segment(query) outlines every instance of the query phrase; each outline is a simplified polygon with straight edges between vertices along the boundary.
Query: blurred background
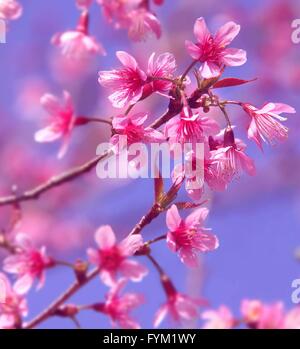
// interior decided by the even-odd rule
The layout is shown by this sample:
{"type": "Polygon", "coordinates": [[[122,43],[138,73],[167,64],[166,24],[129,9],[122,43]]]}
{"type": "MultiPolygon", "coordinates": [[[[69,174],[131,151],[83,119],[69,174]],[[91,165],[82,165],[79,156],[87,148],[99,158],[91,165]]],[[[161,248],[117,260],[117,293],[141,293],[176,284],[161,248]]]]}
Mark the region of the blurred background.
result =
{"type": "MultiPolygon", "coordinates": [[[[108,53],[106,57],[98,57],[87,66],[68,65],[57,49],[50,44],[52,34],[76,27],[79,15],[74,0],[21,0],[25,12],[20,19],[9,23],[6,44],[0,44],[0,69],[0,157],[1,161],[0,182],[0,196],[9,195],[12,185],[17,185],[19,191],[35,186],[51,176],[94,157],[97,145],[109,138],[108,126],[95,124],[75,129],[67,156],[62,160],[56,159],[59,143],[37,144],[33,138],[34,132],[44,125],[46,116],[39,103],[40,96],[47,92],[60,95],[64,89],[71,91],[79,115],[104,117],[118,114],[107,101],[107,92],[97,83],[98,71],[118,67],[115,50],[124,50],[134,55],[145,66],[150,53],[172,52],[175,56],[181,73],[191,60],[183,47],[185,39],[193,40],[193,26],[197,17],[204,16],[212,32],[229,19],[241,24],[242,30],[232,46],[248,50],[248,62],[241,67],[227,69],[224,76],[259,79],[248,85],[219,90],[220,97],[250,102],[259,107],[267,101],[288,103],[300,111],[300,46],[291,42],[291,22],[300,16],[300,3],[296,0],[208,0],[166,0],[163,6],[154,9],[162,23],[163,34],[161,40],[151,39],[144,43],[133,43],[128,39],[126,30],[117,31],[104,19],[99,6],[94,3],[91,9],[91,34],[101,41],[108,53]]],[[[291,282],[300,276],[296,252],[300,242],[300,145],[299,140],[300,120],[297,114],[290,116],[286,124],[290,129],[289,141],[274,147],[264,147],[264,154],[247,139],[245,129],[248,119],[240,109],[234,106],[229,108],[230,117],[237,126],[236,134],[248,143],[248,154],[256,160],[257,177],[243,176],[231,184],[226,192],[213,194],[210,206],[211,212],[207,224],[221,240],[219,250],[203,256],[200,270],[187,270],[175,255],[167,249],[163,241],[153,246],[153,255],[160,261],[180,291],[193,295],[206,297],[213,308],[225,303],[237,312],[242,298],[258,298],[266,302],[281,300],[291,309],[291,282]]],[[[153,183],[148,180],[99,180],[94,170],[90,174],[41,196],[39,200],[22,204],[22,221],[19,229],[31,235],[38,245],[47,245],[50,254],[62,259],[72,261],[78,257],[85,258],[86,248],[94,244],[94,232],[101,225],[109,223],[120,238],[126,235],[151,206],[153,198],[153,183]]],[[[29,295],[30,318],[38,313],[72,282],[74,277],[70,269],[58,268],[49,272],[45,287],[37,293],[33,289],[29,295]]],[[[135,312],[144,329],[151,327],[154,313],[165,300],[156,272],[152,269],[142,284],[130,284],[127,289],[145,293],[147,302],[135,312]]],[[[107,289],[96,280],[72,298],[72,302],[81,304],[102,300],[107,289]]],[[[84,311],[78,318],[84,328],[106,328],[111,326],[105,316],[84,311]]],[[[153,119],[166,109],[167,100],[156,95],[137,107],[149,111],[153,119]]],[[[143,232],[146,239],[166,233],[165,216],[163,215],[143,232]]],[[[53,318],[43,324],[42,328],[73,328],[74,324],[63,319],[53,318]]],[[[12,211],[10,207],[0,209],[0,228],[6,228],[12,211]]],[[[174,327],[172,323],[165,322],[162,327],[174,327]]],[[[148,266],[148,261],[141,256],[141,261],[148,266]]],[[[186,198],[183,192],[178,200],[186,198]]]]}

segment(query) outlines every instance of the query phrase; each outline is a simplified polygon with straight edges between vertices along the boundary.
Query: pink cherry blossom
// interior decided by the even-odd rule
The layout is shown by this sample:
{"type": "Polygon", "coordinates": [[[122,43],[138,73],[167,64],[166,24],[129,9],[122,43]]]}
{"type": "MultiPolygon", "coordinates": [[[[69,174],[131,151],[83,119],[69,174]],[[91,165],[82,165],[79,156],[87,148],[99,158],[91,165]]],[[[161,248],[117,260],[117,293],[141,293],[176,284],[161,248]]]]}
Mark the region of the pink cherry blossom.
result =
{"type": "Polygon", "coordinates": [[[298,306],[293,309],[287,312],[285,316],[284,323],[284,328],[287,329],[300,329],[300,307],[298,306]]]}
{"type": "Polygon", "coordinates": [[[8,279],[4,273],[0,273],[0,283],[4,289],[5,299],[0,304],[0,329],[12,329],[17,328],[20,326],[22,318],[26,316],[28,312],[27,307],[27,303],[25,299],[14,291],[8,279]]]}
{"type": "Polygon", "coordinates": [[[287,139],[288,135],[288,128],[282,125],[279,121],[284,121],[287,119],[279,115],[282,113],[296,113],[295,109],[288,105],[280,103],[266,103],[261,109],[257,109],[257,108],[249,104],[243,104],[243,107],[246,113],[251,117],[251,121],[248,130],[248,137],[256,142],[256,143],[262,150],[262,141],[272,144],[278,141],[283,141],[287,139]]]}
{"type": "Polygon", "coordinates": [[[0,0],[0,17],[1,19],[10,20],[14,20],[19,18],[22,14],[23,10],[22,6],[18,1],[12,0],[0,0]]]}
{"type": "Polygon", "coordinates": [[[284,320],[285,316],[284,311],[284,306],[282,302],[277,302],[273,304],[264,304],[259,301],[255,300],[244,300],[241,304],[241,312],[243,316],[244,321],[252,328],[259,329],[282,329],[284,326],[284,320]]]}
{"type": "Polygon", "coordinates": [[[175,117],[166,123],[165,129],[165,133],[168,138],[171,145],[171,147],[173,143],[179,143],[183,145],[186,143],[190,143],[194,144],[203,142],[206,136],[217,134],[220,130],[218,123],[214,120],[210,118],[205,116],[201,116],[199,112],[194,114],[190,108],[187,106],[183,108],[183,109],[179,117],[175,117]]]}
{"type": "Polygon", "coordinates": [[[118,108],[122,108],[128,104],[135,104],[142,96],[143,91],[143,87],[147,79],[147,75],[139,67],[137,62],[134,57],[123,51],[118,51],[116,54],[123,66],[123,68],[118,70],[106,71],[99,71],[99,83],[104,87],[110,88],[115,92],[109,96],[109,99],[112,103],[114,107],[118,108]]]}
{"type": "Polygon", "coordinates": [[[144,113],[139,113],[132,115],[120,115],[114,118],[112,122],[113,128],[116,133],[117,134],[113,135],[110,141],[116,148],[116,152],[120,151],[122,147],[120,140],[120,136],[126,136],[127,146],[133,143],[146,142],[162,142],[165,138],[162,133],[153,129],[149,127],[145,127],[144,124],[147,119],[148,114],[144,113]]]}
{"type": "Polygon", "coordinates": [[[207,208],[199,208],[192,212],[184,221],[180,216],[176,205],[172,205],[170,209],[167,211],[166,222],[169,231],[167,235],[167,243],[169,247],[173,252],[177,252],[182,262],[191,267],[194,267],[198,265],[198,260],[195,251],[206,252],[211,251],[219,247],[219,243],[217,237],[214,235],[209,233],[210,230],[203,227],[204,222],[209,212],[207,208]]]}
{"type": "Polygon", "coordinates": [[[132,11],[128,14],[131,21],[129,28],[129,38],[134,41],[138,41],[145,40],[152,33],[159,39],[161,35],[161,26],[159,21],[155,15],[146,9],[140,8],[132,11]]]}
{"type": "Polygon", "coordinates": [[[41,103],[44,108],[49,115],[50,119],[50,125],[35,133],[35,140],[38,142],[51,142],[61,138],[63,139],[63,144],[59,152],[58,157],[61,158],[65,155],[68,147],[71,134],[74,126],[75,120],[73,101],[69,92],[65,91],[63,93],[63,103],[61,103],[57,97],[51,94],[47,94],[43,95],[41,99],[41,103]]]}
{"type": "Polygon", "coordinates": [[[53,266],[54,262],[46,253],[46,248],[37,249],[33,247],[31,241],[26,234],[21,233],[16,236],[15,242],[18,247],[18,251],[16,254],[9,256],[4,260],[3,265],[3,270],[9,273],[16,274],[18,278],[14,285],[14,289],[17,293],[21,295],[27,293],[32,286],[33,282],[37,278],[39,281],[37,288],[40,289],[44,285],[45,279],[45,270],[53,266]]]}
{"type": "Polygon", "coordinates": [[[79,9],[84,10],[88,9],[91,5],[93,1],[94,0],[76,0],[76,4],[79,9]]]}
{"type": "Polygon", "coordinates": [[[200,71],[201,75],[205,78],[211,78],[220,75],[224,66],[240,66],[246,62],[246,53],[244,50],[232,48],[226,48],[238,34],[240,30],[240,26],[233,22],[229,22],[222,26],[217,32],[215,36],[210,33],[206,25],[204,18],[197,19],[194,26],[194,33],[198,43],[195,44],[190,41],[186,41],[186,47],[192,58],[201,62],[202,64],[200,71]]]}
{"type": "Polygon", "coordinates": [[[226,183],[230,182],[234,177],[238,177],[243,170],[251,176],[255,175],[255,165],[253,160],[245,154],[245,150],[246,146],[243,142],[238,139],[235,139],[232,127],[228,127],[223,133],[224,141],[222,146],[217,145],[215,151],[212,151],[212,158],[221,160],[218,165],[218,170],[220,174],[223,178],[226,183]]]}
{"type": "Polygon", "coordinates": [[[232,329],[235,325],[235,320],[229,308],[223,305],[216,310],[209,310],[202,313],[201,318],[206,321],[203,327],[205,329],[232,329]]]}
{"type": "Polygon", "coordinates": [[[164,94],[170,90],[172,86],[172,81],[160,80],[158,79],[173,79],[177,67],[175,58],[172,54],[168,53],[162,54],[155,58],[155,52],[150,57],[148,63],[148,70],[147,72],[149,76],[154,78],[151,84],[152,90],[159,93],[164,94]]]}
{"type": "Polygon", "coordinates": [[[166,317],[168,314],[173,321],[177,322],[186,321],[190,321],[198,317],[198,309],[200,305],[203,305],[203,301],[194,299],[186,295],[177,292],[173,292],[168,295],[167,302],[160,307],[156,313],[154,319],[154,327],[158,327],[166,317]]]}
{"type": "Polygon", "coordinates": [[[130,316],[130,312],[135,308],[139,306],[144,303],[144,296],[134,293],[127,293],[122,296],[119,295],[122,290],[125,286],[127,281],[123,278],[118,281],[111,289],[107,295],[105,304],[101,307],[101,311],[110,317],[114,327],[118,326],[124,329],[139,329],[140,325],[130,316]]]}
{"type": "Polygon", "coordinates": [[[97,54],[102,55],[107,55],[104,49],[100,43],[98,43],[96,39],[88,34],[88,23],[89,19],[87,11],[83,11],[80,18],[78,26],[75,30],[69,30],[62,33],[55,34],[52,39],[52,44],[59,47],[63,55],[70,59],[79,61],[80,62],[88,60],[92,56],[97,54]]]}
{"type": "Polygon", "coordinates": [[[102,280],[106,285],[111,286],[115,283],[117,274],[120,273],[135,282],[141,281],[146,275],[148,271],[143,265],[133,260],[128,259],[128,257],[133,256],[136,251],[142,246],[143,242],[140,234],[130,235],[119,243],[116,242],[116,237],[111,227],[109,226],[102,226],[95,232],[95,240],[99,248],[97,249],[89,248],[87,252],[90,262],[98,266],[100,270],[100,276],[102,280]]]}

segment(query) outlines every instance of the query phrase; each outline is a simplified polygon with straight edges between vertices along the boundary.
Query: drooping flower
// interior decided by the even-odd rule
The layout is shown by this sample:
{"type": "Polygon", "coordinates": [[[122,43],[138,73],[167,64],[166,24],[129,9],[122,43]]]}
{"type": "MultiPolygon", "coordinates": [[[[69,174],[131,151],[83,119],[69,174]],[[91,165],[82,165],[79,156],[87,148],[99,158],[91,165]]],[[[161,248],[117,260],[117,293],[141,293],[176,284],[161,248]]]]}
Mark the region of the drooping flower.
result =
{"type": "Polygon", "coordinates": [[[39,281],[37,288],[40,289],[44,285],[45,279],[45,270],[53,266],[55,261],[46,254],[46,248],[37,249],[33,246],[31,241],[26,234],[21,233],[16,236],[15,241],[18,247],[18,251],[16,254],[9,256],[4,260],[3,265],[3,270],[9,273],[16,274],[18,279],[14,285],[14,291],[21,295],[27,293],[32,286],[35,279],[38,279],[39,281]]]}
{"type": "Polygon", "coordinates": [[[150,78],[153,77],[151,84],[152,90],[153,92],[157,92],[163,94],[164,94],[170,90],[172,86],[172,82],[162,79],[172,79],[177,68],[176,63],[175,57],[170,53],[166,53],[162,54],[155,58],[155,53],[152,53],[149,59],[148,64],[148,70],[147,72],[150,78]]]}
{"type": "Polygon", "coordinates": [[[126,279],[122,278],[112,287],[106,297],[106,302],[103,304],[96,305],[95,309],[102,312],[110,317],[112,324],[114,327],[118,326],[123,329],[140,329],[140,325],[130,316],[130,312],[135,308],[139,306],[144,303],[144,298],[142,295],[134,293],[127,293],[121,296],[120,293],[125,286],[127,281],[126,279]]]}
{"type": "Polygon", "coordinates": [[[257,145],[262,149],[262,141],[267,143],[272,144],[278,141],[283,141],[287,139],[288,135],[288,128],[282,125],[279,121],[284,121],[287,119],[279,115],[282,113],[296,113],[295,109],[288,105],[279,103],[266,103],[261,109],[257,109],[257,108],[249,104],[243,104],[243,107],[246,113],[251,117],[251,121],[248,130],[248,138],[254,140],[257,145]]]}
{"type": "Polygon", "coordinates": [[[100,43],[98,43],[96,39],[88,34],[88,11],[83,11],[80,19],[78,27],[74,30],[69,30],[62,33],[55,34],[52,38],[52,44],[59,47],[63,55],[70,59],[80,62],[88,60],[92,56],[97,54],[102,55],[107,55],[104,49],[100,43]]]}
{"type": "Polygon", "coordinates": [[[5,297],[0,304],[0,329],[12,329],[19,328],[23,317],[27,316],[28,312],[26,299],[25,299],[14,291],[8,279],[4,273],[0,273],[0,284],[2,284],[3,289],[5,297]]]}
{"type": "Polygon", "coordinates": [[[173,321],[178,322],[186,321],[190,321],[198,317],[198,309],[200,305],[203,305],[203,301],[194,299],[186,295],[176,292],[171,292],[167,298],[167,302],[160,307],[156,313],[154,319],[154,327],[158,327],[165,318],[169,315],[173,321]]]}
{"type": "Polygon", "coordinates": [[[224,66],[240,66],[246,62],[246,53],[243,49],[227,48],[227,47],[238,34],[240,30],[240,26],[233,22],[229,22],[222,26],[217,32],[215,36],[210,33],[206,25],[204,18],[197,19],[194,26],[194,33],[198,43],[195,44],[190,41],[186,41],[186,48],[194,60],[197,60],[202,63],[200,70],[201,75],[205,78],[210,78],[219,76],[224,66]]]}
{"type": "Polygon", "coordinates": [[[22,6],[18,1],[14,0],[0,0],[0,19],[10,20],[14,20],[19,18],[22,14],[23,10],[22,6]]]}
{"type": "Polygon", "coordinates": [[[117,57],[123,65],[123,69],[108,71],[99,71],[99,82],[102,86],[113,89],[114,93],[109,96],[109,99],[112,103],[114,107],[118,108],[122,108],[128,104],[133,104],[137,102],[142,96],[143,91],[143,87],[147,79],[147,75],[139,67],[137,62],[134,57],[123,51],[118,51],[116,54],[117,57]]]}
{"type": "Polygon", "coordinates": [[[220,174],[223,178],[226,183],[230,182],[234,177],[239,176],[242,171],[248,172],[247,173],[252,176],[256,174],[255,165],[253,160],[245,154],[245,150],[246,146],[241,140],[235,139],[233,131],[231,127],[230,127],[225,130],[224,135],[224,141],[223,146],[219,147],[218,146],[216,151],[212,151],[212,158],[221,160],[218,165],[218,170],[220,174]]]}
{"type": "Polygon", "coordinates": [[[203,325],[203,329],[232,329],[235,325],[235,320],[229,308],[223,305],[216,310],[209,310],[202,313],[201,317],[204,321],[205,319],[205,324],[203,325]]]}
{"type": "Polygon", "coordinates": [[[50,119],[50,125],[40,130],[35,133],[35,140],[38,142],[51,142],[61,138],[63,139],[63,144],[59,152],[58,157],[61,158],[65,155],[68,147],[70,138],[75,122],[74,108],[72,99],[70,93],[64,90],[63,95],[63,101],[62,105],[57,97],[51,94],[47,94],[43,95],[41,99],[41,103],[44,108],[49,115],[50,119]]]}
{"type": "Polygon", "coordinates": [[[144,123],[149,115],[145,113],[138,113],[133,115],[120,115],[114,118],[112,124],[114,130],[116,134],[113,135],[110,141],[116,148],[116,152],[120,151],[122,147],[120,140],[120,136],[126,136],[127,146],[133,143],[146,142],[144,143],[153,142],[161,142],[166,138],[158,131],[149,127],[145,127],[144,123]]]}
{"type": "Polygon", "coordinates": [[[116,242],[116,237],[111,227],[109,226],[102,226],[95,232],[95,240],[99,248],[97,250],[90,247],[87,251],[90,262],[98,266],[100,270],[100,276],[105,285],[112,286],[116,281],[117,274],[119,273],[135,282],[141,281],[148,272],[144,266],[133,260],[127,258],[131,256],[142,246],[143,242],[140,234],[130,235],[119,243],[116,242]]]}
{"type": "Polygon", "coordinates": [[[205,252],[211,251],[219,247],[219,243],[217,238],[215,235],[211,234],[209,229],[203,227],[204,222],[209,212],[207,208],[199,208],[192,212],[184,221],[180,216],[176,205],[172,205],[170,209],[167,211],[166,222],[169,231],[167,235],[167,243],[169,247],[173,252],[177,252],[182,262],[191,267],[194,267],[198,265],[198,261],[196,251],[205,252]]]}
{"type": "Polygon", "coordinates": [[[153,34],[159,39],[161,35],[161,26],[159,21],[156,16],[145,8],[138,8],[138,9],[131,11],[128,16],[132,22],[129,25],[129,32],[128,30],[129,38],[135,41],[147,40],[148,35],[153,34]]]}

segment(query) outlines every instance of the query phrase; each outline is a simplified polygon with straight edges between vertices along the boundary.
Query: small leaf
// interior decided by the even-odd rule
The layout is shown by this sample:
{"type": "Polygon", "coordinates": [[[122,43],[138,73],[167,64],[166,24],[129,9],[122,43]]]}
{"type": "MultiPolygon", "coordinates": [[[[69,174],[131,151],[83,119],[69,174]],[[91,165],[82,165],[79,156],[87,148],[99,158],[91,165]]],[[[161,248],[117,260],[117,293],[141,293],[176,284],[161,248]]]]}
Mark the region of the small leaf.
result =
{"type": "Polygon", "coordinates": [[[213,88],[219,88],[237,86],[242,85],[257,80],[257,78],[249,80],[245,80],[236,78],[225,78],[221,80],[216,82],[213,86],[213,88]]]}

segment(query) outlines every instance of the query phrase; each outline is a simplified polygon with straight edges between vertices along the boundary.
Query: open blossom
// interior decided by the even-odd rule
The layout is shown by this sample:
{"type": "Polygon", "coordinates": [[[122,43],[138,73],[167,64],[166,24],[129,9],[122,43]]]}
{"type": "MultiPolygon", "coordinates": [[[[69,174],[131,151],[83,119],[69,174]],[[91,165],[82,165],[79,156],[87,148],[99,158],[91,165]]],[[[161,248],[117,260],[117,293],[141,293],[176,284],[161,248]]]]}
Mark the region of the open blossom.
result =
{"type": "Polygon", "coordinates": [[[18,1],[14,0],[0,0],[0,19],[10,20],[14,20],[19,18],[22,14],[23,10],[22,6],[18,1]]]}
{"type": "Polygon", "coordinates": [[[20,327],[21,319],[26,316],[28,312],[27,307],[27,303],[25,299],[14,291],[8,279],[4,273],[0,273],[0,283],[3,289],[5,297],[0,304],[0,329],[12,329],[20,327]]]}
{"type": "Polygon", "coordinates": [[[194,26],[194,33],[198,43],[195,44],[190,41],[186,41],[186,47],[192,58],[201,62],[202,64],[200,72],[204,79],[219,76],[224,66],[240,66],[246,62],[246,53],[243,49],[227,48],[227,47],[238,34],[240,30],[240,26],[233,22],[229,22],[222,26],[217,32],[215,36],[210,33],[206,25],[204,18],[197,19],[194,26]]]}
{"type": "Polygon", "coordinates": [[[105,284],[109,286],[113,285],[116,281],[117,274],[119,273],[135,282],[141,281],[148,272],[144,266],[133,260],[127,258],[131,256],[143,245],[141,234],[131,235],[127,237],[119,243],[116,242],[116,237],[111,227],[109,226],[102,226],[95,232],[95,240],[99,248],[97,249],[89,248],[87,252],[90,262],[98,266],[100,270],[100,277],[105,284]]]}
{"type": "Polygon", "coordinates": [[[119,152],[122,148],[122,143],[120,140],[120,136],[126,136],[127,146],[133,143],[148,142],[160,142],[165,139],[162,133],[153,129],[149,127],[145,127],[144,123],[149,115],[145,113],[138,113],[133,115],[120,115],[114,118],[112,122],[113,129],[117,134],[113,135],[110,141],[113,145],[117,147],[115,152],[119,152]]]}
{"type": "Polygon", "coordinates": [[[19,250],[16,254],[9,256],[4,260],[3,264],[3,268],[5,272],[16,274],[18,278],[14,286],[14,290],[19,294],[24,294],[28,292],[32,285],[35,279],[39,279],[38,289],[42,287],[45,281],[45,270],[50,267],[54,266],[54,261],[47,255],[45,247],[40,248],[42,249],[37,249],[33,247],[31,242],[27,235],[21,233],[16,236],[16,244],[19,250]]]}
{"type": "Polygon", "coordinates": [[[246,113],[251,117],[251,121],[248,130],[248,138],[254,140],[259,147],[262,148],[262,141],[272,144],[278,141],[283,141],[287,139],[288,135],[288,128],[282,125],[279,121],[284,121],[287,119],[279,115],[282,113],[296,113],[295,109],[288,105],[280,103],[266,103],[261,109],[257,109],[257,108],[249,104],[243,104],[243,107],[246,113]]]}
{"type": "Polygon", "coordinates": [[[201,317],[204,321],[205,319],[205,324],[203,325],[203,329],[231,329],[233,328],[235,324],[235,320],[232,313],[231,313],[230,309],[223,305],[216,310],[209,310],[202,313],[201,317]]]}
{"type": "Polygon", "coordinates": [[[62,33],[55,34],[52,39],[52,43],[60,48],[63,55],[73,60],[84,61],[88,59],[92,56],[97,54],[102,55],[107,55],[104,49],[100,43],[98,43],[96,39],[88,34],[88,11],[83,11],[81,15],[80,20],[78,26],[75,30],[69,30],[62,33]]]}
{"type": "Polygon", "coordinates": [[[157,92],[163,94],[164,94],[170,90],[172,86],[172,81],[160,80],[158,79],[172,79],[177,68],[176,63],[175,57],[170,53],[166,53],[162,54],[155,58],[155,53],[152,53],[149,59],[148,64],[148,69],[147,74],[148,72],[149,77],[154,77],[154,78],[151,84],[152,90],[153,92],[157,92]]]}
{"type": "Polygon", "coordinates": [[[206,136],[217,134],[220,130],[218,123],[214,120],[206,116],[202,116],[198,113],[193,114],[192,110],[188,107],[184,107],[179,117],[175,117],[166,123],[165,129],[165,133],[168,138],[171,145],[171,147],[173,143],[179,143],[183,145],[186,143],[190,143],[194,144],[203,142],[206,136]]]}
{"type": "Polygon", "coordinates": [[[160,307],[155,315],[154,320],[154,327],[158,327],[168,314],[173,321],[177,322],[186,321],[190,321],[198,317],[198,311],[199,305],[203,305],[203,301],[194,299],[186,295],[174,291],[168,294],[167,302],[160,307]]]}
{"type": "Polygon", "coordinates": [[[108,294],[106,298],[106,302],[102,305],[100,305],[100,310],[111,318],[112,324],[114,327],[118,326],[124,329],[139,329],[140,325],[131,317],[130,312],[143,303],[144,303],[144,298],[142,295],[134,293],[127,293],[121,296],[120,293],[126,284],[127,280],[123,278],[118,281],[111,289],[108,294]]]}
{"type": "Polygon", "coordinates": [[[209,212],[207,208],[199,208],[192,212],[184,221],[180,216],[176,205],[172,205],[170,209],[167,211],[166,222],[169,231],[167,235],[167,243],[169,247],[173,252],[177,252],[182,262],[191,267],[194,267],[198,265],[198,260],[195,251],[206,252],[211,251],[217,248],[219,244],[217,237],[209,232],[210,230],[203,227],[204,222],[209,212]]]}
{"type": "Polygon", "coordinates": [[[132,11],[128,14],[131,21],[129,25],[129,38],[135,41],[139,41],[144,40],[152,33],[159,39],[161,35],[161,26],[159,21],[155,15],[146,9],[140,8],[132,11]]]}
{"type": "Polygon", "coordinates": [[[35,140],[38,142],[51,142],[61,138],[63,139],[63,144],[59,152],[58,157],[61,158],[64,156],[67,150],[72,130],[73,130],[75,119],[73,102],[70,93],[64,90],[63,95],[63,101],[62,105],[57,97],[51,94],[47,94],[43,95],[41,99],[41,103],[43,107],[49,115],[50,119],[50,125],[40,130],[35,133],[35,140]]]}
{"type": "Polygon", "coordinates": [[[99,82],[102,86],[113,89],[114,93],[109,96],[109,99],[112,103],[114,107],[118,108],[122,108],[128,104],[133,104],[137,102],[142,96],[143,90],[147,77],[146,73],[140,69],[137,62],[134,57],[123,51],[118,51],[116,54],[117,57],[123,65],[123,69],[108,71],[99,71],[99,82]]]}

